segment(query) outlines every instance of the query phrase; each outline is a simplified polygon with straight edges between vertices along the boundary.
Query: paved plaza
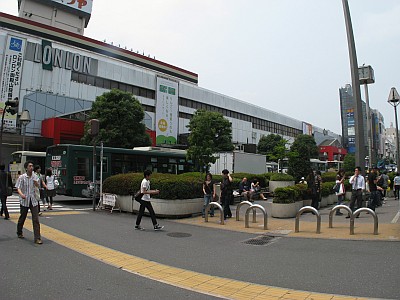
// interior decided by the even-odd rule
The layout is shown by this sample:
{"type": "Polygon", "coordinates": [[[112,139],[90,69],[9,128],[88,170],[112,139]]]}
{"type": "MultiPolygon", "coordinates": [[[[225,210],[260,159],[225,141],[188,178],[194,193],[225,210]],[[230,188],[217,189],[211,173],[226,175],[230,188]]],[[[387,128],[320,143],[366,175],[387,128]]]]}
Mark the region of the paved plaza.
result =
{"type": "MultiPolygon", "coordinates": [[[[328,228],[328,217],[330,208],[321,209],[321,234],[316,234],[316,217],[310,214],[300,216],[300,233],[294,233],[295,219],[282,219],[268,218],[268,230],[263,229],[263,214],[257,213],[257,223],[250,222],[250,229],[244,226],[244,208],[240,213],[240,222],[229,218],[223,226],[219,222],[218,214],[206,222],[201,216],[177,220],[160,219],[160,223],[165,226],[165,231],[153,232],[150,218],[143,218],[142,225],[147,229],[139,232],[133,229],[136,216],[128,213],[101,211],[94,212],[78,205],[62,202],[59,209],[44,212],[41,221],[43,245],[34,245],[30,218],[26,221],[23,240],[17,238],[15,231],[18,214],[12,214],[11,221],[0,219],[1,270],[1,294],[7,299],[95,299],[211,299],[215,298],[236,299],[352,299],[369,298],[398,299],[400,288],[398,284],[400,265],[400,243],[399,202],[391,198],[377,212],[379,220],[378,235],[373,235],[373,216],[362,214],[355,222],[355,234],[350,236],[349,227],[350,221],[343,216],[334,217],[333,228],[328,228]]],[[[257,203],[265,206],[265,200],[257,203]]],[[[231,207],[235,215],[235,206],[231,207]]]]}

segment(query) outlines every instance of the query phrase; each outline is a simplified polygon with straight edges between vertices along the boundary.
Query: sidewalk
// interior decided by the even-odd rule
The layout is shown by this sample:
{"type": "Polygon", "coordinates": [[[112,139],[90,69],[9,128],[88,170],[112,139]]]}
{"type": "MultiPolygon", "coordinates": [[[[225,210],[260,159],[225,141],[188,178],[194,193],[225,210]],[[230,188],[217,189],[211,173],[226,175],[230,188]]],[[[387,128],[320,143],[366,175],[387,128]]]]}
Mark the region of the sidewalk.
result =
{"type": "MultiPolygon", "coordinates": [[[[400,222],[399,201],[388,197],[383,206],[376,209],[378,220],[378,235],[374,235],[374,221],[372,216],[365,213],[361,213],[359,218],[355,219],[354,235],[350,235],[350,219],[345,218],[347,214],[343,210],[343,216],[333,216],[333,228],[329,228],[329,213],[333,206],[326,207],[319,210],[321,217],[321,234],[316,234],[317,222],[317,218],[311,213],[300,215],[300,232],[295,233],[295,218],[281,219],[275,218],[268,216],[268,230],[263,229],[264,224],[263,215],[260,210],[257,210],[257,223],[252,223],[252,213],[250,213],[250,228],[245,228],[244,215],[248,206],[242,206],[240,210],[240,221],[236,221],[235,217],[237,205],[231,206],[233,217],[226,220],[224,225],[220,225],[220,216],[217,209],[214,217],[209,217],[208,222],[200,216],[191,218],[175,220],[175,222],[207,227],[251,233],[263,233],[273,236],[280,236],[327,239],[364,240],[371,240],[400,241],[400,222]]],[[[254,203],[262,205],[265,209],[267,201],[257,201],[254,203]]]]}

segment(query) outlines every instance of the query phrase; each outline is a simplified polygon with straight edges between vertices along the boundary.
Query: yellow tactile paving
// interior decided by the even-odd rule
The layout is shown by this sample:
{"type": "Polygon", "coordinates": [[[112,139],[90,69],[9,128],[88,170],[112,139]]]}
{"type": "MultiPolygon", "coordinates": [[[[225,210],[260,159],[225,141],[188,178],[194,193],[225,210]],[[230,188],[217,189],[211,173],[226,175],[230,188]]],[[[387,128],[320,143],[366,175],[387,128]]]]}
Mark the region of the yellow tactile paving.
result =
{"type": "MultiPolygon", "coordinates": [[[[252,299],[294,299],[320,300],[331,299],[335,300],[344,299],[362,299],[338,295],[322,294],[304,291],[299,291],[264,285],[256,284],[209,275],[170,266],[154,262],[102,246],[68,234],[43,224],[41,224],[41,232],[42,236],[72,250],[134,274],[175,286],[197,292],[213,296],[239,300],[252,299]]],[[[29,230],[32,226],[31,219],[26,219],[25,229],[29,230]]],[[[57,215],[71,214],[71,212],[62,212],[57,215]]],[[[17,219],[15,216],[10,219],[16,223],[17,219]]],[[[40,247],[45,247],[45,243],[40,247]]]]}

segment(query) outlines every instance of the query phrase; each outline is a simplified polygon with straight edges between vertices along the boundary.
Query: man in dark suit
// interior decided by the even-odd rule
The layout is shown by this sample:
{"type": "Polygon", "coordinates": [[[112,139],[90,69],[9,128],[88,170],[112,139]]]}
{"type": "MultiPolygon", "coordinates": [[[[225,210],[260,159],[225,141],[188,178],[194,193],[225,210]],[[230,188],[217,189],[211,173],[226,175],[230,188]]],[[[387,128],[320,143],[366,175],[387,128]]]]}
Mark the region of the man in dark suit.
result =
{"type": "Polygon", "coordinates": [[[2,205],[0,215],[2,216],[4,211],[5,219],[8,220],[9,218],[9,213],[6,204],[7,196],[7,187],[11,187],[12,190],[12,181],[10,173],[5,172],[5,165],[1,163],[0,168],[0,193],[1,203],[2,205]]]}

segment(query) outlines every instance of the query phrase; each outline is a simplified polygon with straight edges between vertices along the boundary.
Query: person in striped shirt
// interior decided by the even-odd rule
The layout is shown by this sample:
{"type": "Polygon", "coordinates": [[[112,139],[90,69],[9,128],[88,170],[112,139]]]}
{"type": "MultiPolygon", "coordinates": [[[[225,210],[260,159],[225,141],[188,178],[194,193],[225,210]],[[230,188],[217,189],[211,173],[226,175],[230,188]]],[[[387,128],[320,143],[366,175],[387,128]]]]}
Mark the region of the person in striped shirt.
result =
{"type": "Polygon", "coordinates": [[[40,232],[39,214],[38,207],[38,201],[35,196],[35,187],[39,188],[39,179],[37,175],[33,172],[33,161],[27,161],[24,166],[26,173],[20,175],[17,181],[15,186],[17,189],[19,195],[20,207],[20,216],[18,220],[17,227],[17,232],[18,238],[24,238],[22,230],[27,216],[28,210],[30,210],[32,215],[32,219],[34,235],[34,242],[37,244],[42,244],[40,232]]]}

